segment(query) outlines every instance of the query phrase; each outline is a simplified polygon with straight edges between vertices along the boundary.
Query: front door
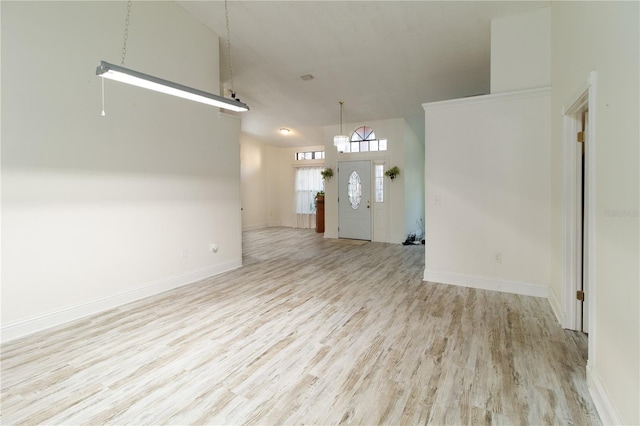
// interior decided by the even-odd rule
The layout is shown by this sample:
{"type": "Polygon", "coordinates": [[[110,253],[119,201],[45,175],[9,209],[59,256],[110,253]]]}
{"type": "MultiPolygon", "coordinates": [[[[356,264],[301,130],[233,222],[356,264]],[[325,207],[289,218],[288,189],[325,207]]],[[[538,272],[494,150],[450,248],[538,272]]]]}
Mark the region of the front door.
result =
{"type": "Polygon", "coordinates": [[[339,223],[338,234],[339,238],[344,238],[364,240],[371,240],[371,161],[348,161],[338,163],[338,172],[339,196],[338,200],[339,208],[339,223]]]}

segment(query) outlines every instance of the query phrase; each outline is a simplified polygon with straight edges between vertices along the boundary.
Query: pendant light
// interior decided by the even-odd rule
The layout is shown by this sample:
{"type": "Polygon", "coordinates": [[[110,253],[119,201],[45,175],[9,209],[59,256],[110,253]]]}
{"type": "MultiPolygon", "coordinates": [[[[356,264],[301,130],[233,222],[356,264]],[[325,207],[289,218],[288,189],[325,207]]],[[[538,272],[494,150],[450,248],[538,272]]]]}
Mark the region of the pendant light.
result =
{"type": "MultiPolygon", "coordinates": [[[[130,18],[130,14],[132,2],[129,0],[127,6],[127,13],[123,40],[122,57],[121,65],[119,66],[102,61],[96,70],[96,75],[102,77],[103,105],[102,115],[105,116],[104,107],[104,78],[106,78],[163,93],[182,98],[238,112],[248,111],[249,107],[238,99],[232,89],[232,99],[227,98],[203,91],[146,74],[126,68],[124,66],[128,36],[128,30],[130,18]]],[[[229,27],[227,5],[225,0],[225,12],[227,20],[227,37],[229,40],[229,27]]],[[[231,75],[232,81],[233,88],[233,75],[231,75]]]]}
{"type": "Polygon", "coordinates": [[[340,134],[335,136],[334,137],[334,145],[336,146],[337,150],[342,152],[345,151],[350,141],[349,137],[343,134],[342,126],[343,112],[343,106],[344,102],[339,100],[340,108],[340,134]]]}

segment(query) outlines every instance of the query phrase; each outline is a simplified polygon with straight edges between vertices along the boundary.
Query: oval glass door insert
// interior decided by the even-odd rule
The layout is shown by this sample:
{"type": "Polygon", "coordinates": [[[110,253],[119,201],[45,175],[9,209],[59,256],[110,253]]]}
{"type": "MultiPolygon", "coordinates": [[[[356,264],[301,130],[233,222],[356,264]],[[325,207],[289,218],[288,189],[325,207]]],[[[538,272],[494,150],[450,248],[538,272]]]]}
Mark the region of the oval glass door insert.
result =
{"type": "Polygon", "coordinates": [[[353,210],[358,209],[362,199],[362,188],[361,179],[359,175],[356,171],[353,171],[350,176],[348,182],[348,195],[350,204],[353,210]]]}

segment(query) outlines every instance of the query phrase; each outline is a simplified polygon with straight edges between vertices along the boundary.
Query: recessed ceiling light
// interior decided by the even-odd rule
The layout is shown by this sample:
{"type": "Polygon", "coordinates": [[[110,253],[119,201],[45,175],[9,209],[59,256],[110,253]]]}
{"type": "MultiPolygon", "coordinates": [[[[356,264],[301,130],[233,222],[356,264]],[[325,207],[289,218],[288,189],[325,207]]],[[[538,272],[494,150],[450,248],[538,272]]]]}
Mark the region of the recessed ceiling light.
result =
{"type": "Polygon", "coordinates": [[[284,135],[288,135],[291,131],[290,129],[286,128],[280,128],[280,133],[282,133],[284,135]]]}
{"type": "Polygon", "coordinates": [[[314,79],[314,76],[311,74],[305,74],[300,77],[302,80],[307,81],[314,79]]]}

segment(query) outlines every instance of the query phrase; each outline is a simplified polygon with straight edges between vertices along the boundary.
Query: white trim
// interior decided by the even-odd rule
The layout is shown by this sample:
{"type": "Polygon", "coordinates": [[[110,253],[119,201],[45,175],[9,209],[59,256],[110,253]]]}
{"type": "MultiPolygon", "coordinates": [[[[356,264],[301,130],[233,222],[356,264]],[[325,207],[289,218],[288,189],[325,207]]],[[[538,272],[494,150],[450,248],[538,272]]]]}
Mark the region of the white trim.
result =
{"type": "Polygon", "coordinates": [[[598,373],[592,365],[588,364],[586,368],[586,373],[588,389],[597,411],[603,424],[606,425],[622,425],[623,423],[620,416],[610,398],[603,383],[602,382],[598,373]]]}
{"type": "Polygon", "coordinates": [[[547,285],[536,283],[513,281],[487,277],[475,276],[461,274],[448,272],[434,271],[425,269],[423,277],[424,281],[435,282],[466,287],[517,294],[530,296],[547,298],[549,293],[547,285]]]}
{"type": "Polygon", "coordinates": [[[425,111],[444,108],[460,106],[461,105],[471,105],[485,103],[505,101],[516,99],[523,99],[531,97],[544,96],[551,94],[551,87],[539,88],[494,94],[474,96],[472,97],[440,101],[421,104],[425,110],[425,111]]]}
{"type": "MultiPolygon", "coordinates": [[[[581,124],[578,119],[567,112],[567,108],[563,107],[564,114],[563,123],[564,130],[563,141],[563,197],[562,201],[563,211],[562,218],[563,240],[563,303],[564,320],[562,326],[567,329],[578,330],[580,312],[577,305],[576,293],[580,274],[576,267],[578,261],[580,248],[578,238],[574,231],[578,228],[578,212],[576,202],[578,196],[577,189],[578,184],[577,175],[577,159],[575,149],[576,145],[575,138],[581,124]]],[[[583,94],[575,99],[580,102],[572,112],[578,112],[586,100],[583,94]]]]}
{"type": "Polygon", "coordinates": [[[571,112],[575,112],[576,106],[582,104],[586,98],[586,95],[589,90],[590,84],[588,77],[585,81],[583,81],[573,94],[562,107],[562,115],[569,114],[571,112]]]}
{"type": "Polygon", "coordinates": [[[236,121],[241,121],[241,117],[220,111],[218,113],[218,118],[230,119],[236,121]]]}
{"type": "Polygon", "coordinates": [[[290,164],[294,168],[325,168],[325,160],[323,159],[313,159],[311,160],[295,160],[290,164]]]}
{"type": "Polygon", "coordinates": [[[249,231],[261,229],[269,227],[267,223],[261,223],[259,224],[253,224],[247,225],[242,227],[242,231],[249,231]]]}
{"type": "Polygon", "coordinates": [[[571,170],[567,146],[573,142],[575,128],[576,114],[588,109],[587,122],[586,155],[585,174],[586,178],[585,199],[586,259],[585,290],[588,307],[588,358],[586,370],[588,388],[597,410],[604,424],[622,424],[620,417],[606,390],[595,367],[596,363],[596,346],[597,338],[596,317],[597,313],[596,308],[597,288],[595,256],[596,252],[596,184],[596,156],[597,150],[596,135],[596,111],[597,73],[592,71],[586,80],[563,107],[565,127],[564,141],[565,147],[564,172],[565,197],[563,201],[563,223],[564,245],[563,250],[564,264],[563,279],[565,319],[563,327],[575,329],[576,315],[578,308],[575,299],[576,282],[574,273],[566,270],[574,266],[576,253],[571,248],[572,237],[570,233],[572,223],[570,219],[575,209],[568,205],[567,201],[575,190],[575,170],[571,170]]]}
{"type": "Polygon", "coordinates": [[[52,311],[2,325],[1,332],[2,343],[69,322],[110,309],[147,297],[196,282],[238,268],[242,266],[242,260],[239,259],[215,266],[193,271],[185,274],[142,286],[106,297],[58,309],[52,311]]]}
{"type": "Polygon", "coordinates": [[[597,73],[593,70],[589,76],[588,123],[588,135],[586,149],[588,153],[586,160],[586,183],[588,190],[586,194],[585,204],[587,220],[587,275],[586,286],[588,294],[587,300],[589,312],[588,325],[589,334],[588,345],[588,358],[595,366],[596,332],[596,241],[596,156],[597,151],[596,146],[596,103],[597,73]]]}
{"type": "Polygon", "coordinates": [[[554,291],[549,290],[549,295],[548,299],[551,306],[553,312],[559,324],[563,327],[565,320],[563,312],[561,300],[559,299],[554,291]]]}
{"type": "Polygon", "coordinates": [[[575,136],[581,123],[577,116],[588,108],[587,126],[585,177],[585,238],[586,244],[585,261],[587,269],[584,279],[584,283],[589,315],[587,329],[590,333],[589,340],[589,358],[593,357],[595,353],[595,232],[595,179],[596,137],[595,128],[596,114],[595,97],[597,74],[593,70],[586,80],[562,107],[564,132],[563,139],[563,204],[562,209],[563,247],[562,324],[564,328],[575,330],[579,328],[580,308],[575,296],[581,271],[577,271],[579,245],[574,231],[578,227],[576,206],[577,188],[577,178],[575,136]]]}

